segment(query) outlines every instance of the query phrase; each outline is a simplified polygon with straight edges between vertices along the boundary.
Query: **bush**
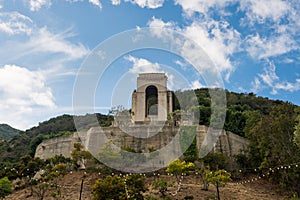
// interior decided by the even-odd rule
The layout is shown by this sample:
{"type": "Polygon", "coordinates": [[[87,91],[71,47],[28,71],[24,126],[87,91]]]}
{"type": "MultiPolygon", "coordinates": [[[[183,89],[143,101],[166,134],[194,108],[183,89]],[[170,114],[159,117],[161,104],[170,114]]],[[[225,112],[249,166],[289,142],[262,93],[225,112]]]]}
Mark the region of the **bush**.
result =
{"type": "Polygon", "coordinates": [[[128,197],[126,197],[130,200],[142,200],[144,199],[142,193],[146,191],[145,180],[146,179],[142,176],[137,174],[134,174],[126,178],[126,182],[128,197]]]}
{"type": "Polygon", "coordinates": [[[0,180],[0,198],[2,198],[12,193],[12,184],[10,180],[6,177],[2,178],[0,180]]]}
{"type": "Polygon", "coordinates": [[[117,176],[109,176],[104,179],[100,179],[96,180],[95,184],[93,185],[92,190],[93,196],[95,200],[96,200],[117,199],[122,200],[126,198],[125,186],[124,181],[121,177],[117,176]]]}
{"type": "Polygon", "coordinates": [[[162,196],[166,196],[166,192],[169,185],[167,181],[165,179],[161,179],[157,181],[154,181],[153,183],[154,189],[158,189],[161,195],[162,196]]]}

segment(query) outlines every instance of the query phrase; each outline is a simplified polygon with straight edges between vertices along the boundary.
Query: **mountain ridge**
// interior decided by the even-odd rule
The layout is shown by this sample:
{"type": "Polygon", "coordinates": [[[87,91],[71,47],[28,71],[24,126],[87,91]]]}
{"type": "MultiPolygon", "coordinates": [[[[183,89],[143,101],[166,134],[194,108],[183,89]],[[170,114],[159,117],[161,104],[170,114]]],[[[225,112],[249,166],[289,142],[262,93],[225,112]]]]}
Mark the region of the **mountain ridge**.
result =
{"type": "Polygon", "coordinates": [[[6,124],[2,123],[4,124],[0,124],[0,137],[1,137],[5,140],[9,140],[15,136],[22,132],[22,131],[12,127],[10,125],[6,124]]]}

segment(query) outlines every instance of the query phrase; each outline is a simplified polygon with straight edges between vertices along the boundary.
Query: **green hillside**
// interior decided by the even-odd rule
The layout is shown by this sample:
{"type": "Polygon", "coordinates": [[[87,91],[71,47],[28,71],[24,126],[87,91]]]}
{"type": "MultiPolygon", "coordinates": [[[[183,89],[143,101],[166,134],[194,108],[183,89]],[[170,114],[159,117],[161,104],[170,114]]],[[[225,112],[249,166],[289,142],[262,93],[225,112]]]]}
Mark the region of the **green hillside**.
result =
{"type": "MultiPolygon", "coordinates": [[[[0,142],[0,162],[16,162],[24,155],[29,154],[33,156],[35,152],[35,149],[39,143],[46,139],[70,134],[76,130],[74,123],[74,119],[72,115],[62,115],[40,123],[38,126],[29,129],[15,136],[9,141],[4,141],[0,142]]],[[[88,114],[84,116],[76,116],[78,120],[82,125],[82,127],[88,128],[96,124],[89,124],[89,118],[95,116],[91,114],[88,114]]],[[[103,126],[109,125],[113,118],[110,116],[100,114],[96,114],[99,123],[103,126]]]]}
{"type": "MultiPolygon", "coordinates": [[[[74,123],[73,115],[63,115],[51,119],[41,123],[37,126],[25,131],[14,137],[9,141],[5,141],[0,144],[0,162],[3,161],[15,162],[22,156],[26,154],[34,155],[35,147],[43,140],[67,134],[76,130],[74,123]]],[[[225,129],[241,136],[246,137],[245,131],[247,128],[247,120],[260,113],[262,115],[267,115],[271,112],[273,107],[277,105],[284,105],[289,103],[277,100],[276,101],[261,97],[258,97],[251,93],[249,94],[242,93],[240,94],[226,91],[227,106],[225,123],[224,127],[225,129]]],[[[210,125],[211,115],[211,99],[208,89],[197,89],[193,91],[197,98],[198,108],[200,114],[200,119],[199,123],[205,125],[210,125]]],[[[191,96],[191,91],[174,91],[175,96],[174,109],[181,109],[188,110],[190,105],[195,105],[194,100],[191,96]],[[179,99],[186,104],[179,106],[178,99],[179,99]]],[[[88,128],[96,124],[90,124],[89,119],[94,115],[88,114],[84,116],[77,116],[82,126],[88,128]]],[[[96,114],[99,122],[103,126],[109,125],[112,120],[111,116],[96,114]]],[[[298,106],[291,105],[293,108],[298,106]]]]}
{"type": "MultiPolygon", "coordinates": [[[[297,108],[298,106],[278,100],[271,100],[267,98],[257,96],[252,93],[248,94],[244,93],[237,93],[225,91],[227,102],[226,115],[224,127],[225,130],[230,131],[244,137],[249,137],[252,127],[251,126],[252,119],[258,115],[267,117],[276,106],[283,106],[287,105],[293,109],[297,108]]],[[[36,146],[44,140],[52,137],[56,137],[68,134],[76,130],[73,117],[72,115],[62,115],[40,123],[39,125],[19,134],[15,136],[9,141],[2,141],[0,144],[0,161],[16,162],[22,156],[27,154],[34,155],[36,146]]],[[[199,89],[193,90],[194,94],[197,98],[197,102],[198,106],[196,110],[198,109],[200,115],[199,124],[210,126],[211,117],[211,99],[208,89],[202,88],[204,89],[199,89]]],[[[190,109],[189,105],[195,105],[195,99],[189,95],[193,94],[189,91],[176,91],[174,94],[174,110],[179,109],[187,110],[190,109]],[[179,104],[178,99],[186,104],[179,104]]],[[[96,125],[94,124],[90,124],[90,117],[94,117],[91,113],[84,116],[75,116],[80,120],[78,120],[82,127],[88,128],[96,125]]],[[[113,119],[112,116],[97,114],[96,113],[98,121],[101,126],[106,126],[110,125],[113,119]]]]}
{"type": "MultiPolygon", "coordinates": [[[[300,154],[300,107],[289,102],[285,102],[280,100],[273,100],[266,98],[257,96],[252,93],[237,93],[225,91],[226,97],[226,109],[222,116],[211,116],[211,108],[218,109],[220,108],[212,101],[208,89],[193,90],[194,94],[189,91],[178,91],[174,92],[174,116],[176,117],[177,110],[181,110],[199,112],[200,115],[199,124],[212,126],[212,122],[216,117],[225,118],[224,129],[230,131],[248,139],[249,143],[248,149],[231,158],[240,170],[231,172],[235,177],[236,181],[242,181],[241,176],[248,175],[266,174],[267,180],[277,185],[280,190],[286,191],[291,194],[296,193],[300,196],[300,154]]],[[[74,116],[68,115],[62,115],[41,123],[37,126],[25,131],[15,136],[10,140],[5,140],[0,142],[0,169],[10,165],[15,167],[19,166],[22,161],[21,157],[28,154],[33,156],[36,148],[43,140],[64,135],[70,134],[75,131],[74,116]]],[[[90,120],[93,114],[88,114],[84,116],[76,116],[77,120],[85,130],[97,124],[91,124],[90,120]]],[[[98,122],[101,126],[109,126],[114,117],[108,115],[96,114],[98,122]]],[[[197,161],[197,156],[190,156],[198,153],[195,151],[196,145],[191,145],[188,150],[184,155],[185,159],[192,161],[197,161]]],[[[220,161],[220,157],[207,157],[212,160],[220,161]]],[[[225,99],[220,96],[213,101],[225,99]]],[[[226,166],[222,164],[222,168],[226,168],[226,166]]],[[[2,174],[8,174],[5,170],[2,174]]],[[[25,159],[31,156],[24,156],[25,159]]],[[[219,165],[214,169],[219,169],[219,165]]],[[[212,170],[214,165],[210,165],[212,170]]]]}
{"type": "Polygon", "coordinates": [[[16,135],[18,135],[21,131],[10,126],[6,124],[0,124],[0,138],[5,139],[3,140],[8,140],[15,136],[16,135]]]}

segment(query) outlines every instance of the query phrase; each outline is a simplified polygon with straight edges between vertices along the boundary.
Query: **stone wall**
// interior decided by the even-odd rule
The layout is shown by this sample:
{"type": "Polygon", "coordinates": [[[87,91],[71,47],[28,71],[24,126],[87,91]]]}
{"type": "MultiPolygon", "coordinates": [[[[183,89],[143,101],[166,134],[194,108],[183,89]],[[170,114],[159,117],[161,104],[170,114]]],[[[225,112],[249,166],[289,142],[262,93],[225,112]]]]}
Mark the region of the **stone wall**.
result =
{"type": "MultiPolygon", "coordinates": [[[[149,149],[156,150],[165,146],[171,142],[175,135],[179,133],[180,131],[179,127],[173,126],[158,127],[152,126],[146,127],[142,127],[135,126],[127,129],[131,134],[137,136],[142,133],[147,134],[147,138],[145,135],[139,135],[144,138],[133,137],[127,134],[117,127],[110,127],[102,128],[103,135],[100,134],[99,128],[92,128],[86,133],[75,133],[69,136],[64,136],[50,139],[43,142],[37,147],[35,157],[39,157],[45,159],[58,155],[62,155],[70,158],[74,143],[81,141],[85,146],[93,152],[97,152],[98,149],[92,149],[103,145],[104,142],[110,141],[119,147],[124,147],[137,150],[138,151],[149,152],[149,149]]],[[[224,131],[222,131],[212,151],[218,151],[226,153],[229,157],[235,155],[246,149],[248,142],[246,139],[232,133],[224,131]]],[[[196,126],[196,137],[198,150],[211,138],[207,135],[208,127],[204,126],[196,126]]]]}
{"type": "Polygon", "coordinates": [[[42,159],[47,159],[52,157],[56,155],[62,155],[65,157],[71,157],[71,152],[73,148],[74,143],[76,142],[80,142],[78,135],[75,132],[73,135],[65,136],[58,137],[54,138],[44,141],[40,144],[39,144],[37,148],[36,147],[35,157],[38,157],[42,159]]]}

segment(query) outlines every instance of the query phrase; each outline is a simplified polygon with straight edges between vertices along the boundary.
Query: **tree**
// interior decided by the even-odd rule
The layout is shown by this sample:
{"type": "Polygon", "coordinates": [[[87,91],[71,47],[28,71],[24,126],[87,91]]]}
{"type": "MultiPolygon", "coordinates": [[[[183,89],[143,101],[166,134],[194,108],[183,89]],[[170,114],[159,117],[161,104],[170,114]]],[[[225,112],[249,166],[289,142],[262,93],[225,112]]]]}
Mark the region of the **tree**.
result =
{"type": "Polygon", "coordinates": [[[45,178],[45,180],[52,180],[62,176],[66,175],[67,171],[66,168],[66,164],[64,164],[60,163],[62,164],[58,164],[54,166],[53,166],[50,172],[45,178]]]}
{"type": "Polygon", "coordinates": [[[115,106],[114,106],[109,110],[108,115],[116,116],[121,113],[124,112],[129,111],[127,110],[126,109],[123,105],[117,105],[115,106]]]}
{"type": "MultiPolygon", "coordinates": [[[[267,172],[271,167],[289,165],[300,159],[300,148],[294,143],[295,139],[295,121],[297,114],[295,111],[295,106],[289,103],[282,103],[271,107],[270,113],[266,115],[261,113],[256,119],[252,118],[250,119],[254,122],[251,126],[247,126],[246,134],[250,141],[249,150],[250,159],[249,160],[254,162],[254,165],[259,166],[260,170],[267,172]]],[[[281,185],[284,188],[288,188],[291,190],[300,194],[300,187],[299,189],[300,182],[299,169],[285,170],[277,170],[270,176],[270,180],[281,185]]]]}
{"type": "Polygon", "coordinates": [[[87,160],[92,158],[91,154],[87,151],[83,149],[83,147],[81,143],[74,143],[74,149],[71,154],[71,155],[73,159],[73,160],[77,162],[77,164],[81,165],[82,168],[85,168],[86,166],[86,162],[87,160]]]}
{"type": "Polygon", "coordinates": [[[246,116],[245,112],[241,111],[243,109],[241,108],[240,108],[235,105],[236,106],[231,106],[227,108],[226,116],[226,120],[224,126],[225,130],[230,131],[241,136],[244,136],[244,129],[246,122],[246,116]]]}
{"type": "Polygon", "coordinates": [[[138,174],[134,174],[125,178],[126,183],[127,195],[127,199],[130,200],[142,200],[144,199],[142,193],[146,192],[145,179],[144,177],[138,174]]]}
{"type": "Polygon", "coordinates": [[[36,196],[38,200],[43,200],[48,190],[49,190],[50,184],[46,182],[43,182],[39,184],[38,185],[36,181],[35,181],[31,183],[31,191],[32,195],[36,196]]]}
{"type": "Polygon", "coordinates": [[[231,180],[230,178],[231,174],[223,169],[221,170],[220,170],[212,172],[207,172],[206,175],[206,180],[210,183],[214,184],[216,188],[217,194],[217,199],[220,200],[219,187],[221,187],[225,186],[227,182],[231,180]]]}
{"type": "Polygon", "coordinates": [[[296,120],[297,124],[295,125],[294,138],[294,142],[300,149],[300,115],[298,115],[296,120]]]}
{"type": "Polygon", "coordinates": [[[61,177],[63,177],[67,172],[66,168],[66,164],[61,163],[52,167],[52,169],[50,173],[45,179],[52,180],[52,184],[55,188],[56,189],[52,194],[53,197],[61,197],[61,189],[58,183],[61,177]]]}
{"type": "Polygon", "coordinates": [[[6,177],[2,178],[0,180],[0,198],[3,198],[8,195],[12,193],[12,184],[10,180],[6,177]]]}
{"type": "Polygon", "coordinates": [[[165,197],[166,196],[166,192],[168,188],[169,184],[165,179],[160,179],[158,180],[153,182],[154,189],[160,190],[159,191],[162,197],[165,197]]]}
{"type": "Polygon", "coordinates": [[[121,177],[117,176],[108,176],[104,179],[100,179],[96,180],[95,184],[93,185],[92,190],[93,196],[95,200],[101,200],[112,199],[125,200],[126,198],[126,194],[124,181],[121,177]]]}
{"type": "Polygon", "coordinates": [[[29,155],[26,155],[21,157],[19,162],[17,166],[17,170],[21,173],[22,176],[26,176],[33,177],[36,173],[38,171],[45,165],[45,162],[39,158],[33,158],[29,155]]]}
{"type": "Polygon", "coordinates": [[[201,179],[203,184],[203,189],[201,189],[207,191],[208,189],[209,184],[208,183],[206,179],[206,174],[209,170],[209,166],[207,165],[206,167],[205,165],[203,161],[203,160],[199,162],[197,160],[195,163],[195,169],[196,175],[199,175],[201,179]]]}
{"type": "Polygon", "coordinates": [[[30,141],[29,148],[30,146],[30,150],[29,154],[32,156],[34,156],[36,149],[40,143],[42,143],[45,138],[45,135],[44,134],[40,134],[34,138],[30,141]]]}
{"type": "Polygon", "coordinates": [[[194,164],[190,162],[188,163],[187,164],[184,160],[182,163],[179,159],[174,160],[172,163],[171,162],[168,166],[166,170],[167,173],[170,173],[175,175],[178,185],[180,182],[180,178],[182,174],[192,169],[193,167],[194,169],[194,164]]]}
{"type": "Polygon", "coordinates": [[[62,155],[56,155],[52,157],[47,159],[45,162],[45,163],[50,165],[53,166],[59,164],[64,163],[68,165],[72,163],[70,158],[67,158],[62,155]]]}
{"type": "Polygon", "coordinates": [[[214,171],[221,169],[225,169],[225,168],[227,164],[228,159],[227,159],[226,155],[220,152],[216,152],[216,153],[211,152],[203,158],[201,159],[204,163],[204,165],[209,166],[211,170],[216,170],[214,171]]]}
{"type": "Polygon", "coordinates": [[[193,162],[198,159],[198,153],[196,137],[196,126],[183,126],[185,127],[181,127],[180,141],[180,145],[181,149],[184,153],[183,152],[184,160],[187,162],[193,162]]]}
{"type": "Polygon", "coordinates": [[[67,173],[66,168],[66,164],[64,164],[60,163],[62,164],[57,164],[51,168],[51,169],[47,174],[43,174],[41,179],[39,181],[34,179],[30,180],[31,188],[30,186],[31,192],[34,196],[36,196],[39,200],[43,200],[49,190],[50,187],[54,187],[56,189],[50,194],[54,197],[61,197],[61,189],[59,185],[58,184],[59,179],[67,173]]]}

